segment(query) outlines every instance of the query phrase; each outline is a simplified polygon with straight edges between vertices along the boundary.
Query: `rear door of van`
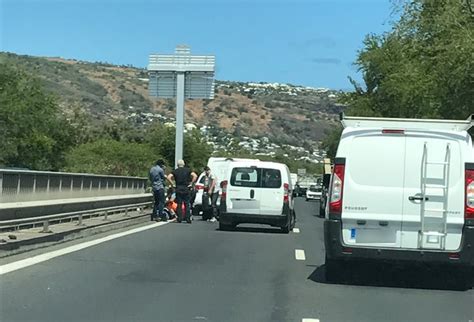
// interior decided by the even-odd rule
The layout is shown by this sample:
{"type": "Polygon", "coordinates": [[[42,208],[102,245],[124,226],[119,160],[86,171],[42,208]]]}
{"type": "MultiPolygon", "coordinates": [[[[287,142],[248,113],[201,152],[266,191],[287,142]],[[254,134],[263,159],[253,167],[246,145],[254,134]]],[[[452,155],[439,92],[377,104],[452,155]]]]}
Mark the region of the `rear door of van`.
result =
{"type": "Polygon", "coordinates": [[[208,162],[208,165],[211,170],[211,172],[217,179],[216,186],[216,190],[220,190],[220,184],[225,178],[227,174],[232,161],[228,160],[213,160],[213,162],[208,162]]]}
{"type": "MultiPolygon", "coordinates": [[[[223,160],[218,160],[220,161],[215,161],[212,168],[210,166],[211,170],[211,173],[213,173],[217,180],[216,182],[215,191],[220,193],[220,187],[221,183],[226,177],[230,166],[232,162],[233,161],[223,160]]],[[[217,200],[216,204],[219,206],[220,204],[220,196],[217,200]]]]}
{"type": "Polygon", "coordinates": [[[348,245],[371,247],[400,248],[401,244],[401,232],[403,208],[404,184],[404,178],[405,138],[402,136],[382,133],[382,130],[374,129],[361,129],[352,131],[343,134],[337,155],[346,159],[345,168],[342,212],[341,216],[343,241],[348,245]]]}
{"type": "Polygon", "coordinates": [[[456,250],[460,246],[464,221],[464,160],[467,156],[467,150],[466,137],[459,133],[447,133],[431,131],[406,131],[405,170],[405,187],[403,201],[402,248],[414,249],[418,248],[456,250]],[[424,214],[424,232],[444,232],[444,210],[447,210],[447,236],[445,242],[441,237],[431,236],[420,236],[421,224],[421,219],[424,214]],[[426,177],[426,191],[423,211],[421,198],[423,182],[423,177],[426,177]],[[424,163],[427,163],[425,174],[424,163]]]}
{"type": "Polygon", "coordinates": [[[227,212],[239,214],[260,214],[261,186],[261,171],[257,167],[251,166],[238,165],[231,168],[229,184],[227,191],[227,212]]]}
{"type": "Polygon", "coordinates": [[[262,186],[260,194],[260,199],[261,205],[260,210],[260,214],[265,215],[282,215],[284,194],[283,181],[282,176],[283,174],[281,170],[276,168],[261,168],[262,174],[262,186]]]}

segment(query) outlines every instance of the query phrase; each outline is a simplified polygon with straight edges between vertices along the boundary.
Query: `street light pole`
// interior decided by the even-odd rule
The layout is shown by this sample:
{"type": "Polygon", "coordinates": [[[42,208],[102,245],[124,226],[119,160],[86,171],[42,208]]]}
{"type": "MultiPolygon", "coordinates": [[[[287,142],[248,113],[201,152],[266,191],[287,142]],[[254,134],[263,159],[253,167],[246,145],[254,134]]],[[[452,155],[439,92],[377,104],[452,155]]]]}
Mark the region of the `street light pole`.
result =
{"type": "Polygon", "coordinates": [[[178,160],[183,159],[184,141],[184,104],[185,74],[182,72],[177,73],[177,83],[176,90],[177,88],[176,99],[176,132],[175,161],[175,167],[177,167],[178,160]]]}

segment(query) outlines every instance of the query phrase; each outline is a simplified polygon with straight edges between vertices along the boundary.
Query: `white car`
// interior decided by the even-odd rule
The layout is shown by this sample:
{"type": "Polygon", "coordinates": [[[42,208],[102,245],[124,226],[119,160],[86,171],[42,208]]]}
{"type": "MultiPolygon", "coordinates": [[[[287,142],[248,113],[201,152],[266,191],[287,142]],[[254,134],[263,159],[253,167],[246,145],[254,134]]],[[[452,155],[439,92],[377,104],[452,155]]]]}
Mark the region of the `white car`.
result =
{"type": "Polygon", "coordinates": [[[294,228],[295,221],[295,217],[290,174],[288,167],[284,164],[271,162],[255,161],[243,161],[233,162],[226,177],[222,184],[219,226],[221,230],[233,229],[236,225],[243,223],[250,223],[265,224],[280,227],[285,234],[294,228]]]}
{"type": "Polygon", "coordinates": [[[310,186],[306,192],[306,201],[313,200],[319,200],[321,199],[322,191],[322,187],[319,185],[310,185],[310,186]]]}
{"type": "Polygon", "coordinates": [[[344,128],[337,151],[328,197],[325,225],[326,272],[329,279],[337,278],[345,269],[348,261],[365,260],[440,263],[459,266],[460,272],[474,266],[474,150],[472,140],[467,130],[474,125],[474,117],[465,121],[343,117],[342,122],[344,128]]]}

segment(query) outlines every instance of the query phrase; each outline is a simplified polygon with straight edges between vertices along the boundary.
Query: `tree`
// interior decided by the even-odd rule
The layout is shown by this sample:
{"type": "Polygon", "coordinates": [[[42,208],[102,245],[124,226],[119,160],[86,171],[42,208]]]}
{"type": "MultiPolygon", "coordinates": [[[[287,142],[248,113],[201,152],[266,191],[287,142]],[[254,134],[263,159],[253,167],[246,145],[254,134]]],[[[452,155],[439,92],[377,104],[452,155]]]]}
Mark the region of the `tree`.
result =
{"type": "Polygon", "coordinates": [[[333,159],[336,155],[338,145],[341,135],[342,131],[342,127],[338,127],[328,132],[326,136],[322,142],[322,147],[326,152],[328,157],[333,159]]]}
{"type": "Polygon", "coordinates": [[[66,119],[59,111],[58,105],[53,97],[43,91],[39,80],[28,75],[20,69],[14,68],[7,64],[0,63],[0,164],[9,167],[20,167],[38,170],[57,170],[63,166],[65,153],[73,146],[75,133],[73,128],[66,119]]]}
{"type": "Polygon", "coordinates": [[[389,33],[380,36],[370,35],[366,37],[364,48],[359,54],[356,63],[363,74],[366,89],[352,81],[356,91],[345,96],[344,100],[350,107],[348,113],[360,115],[395,117],[465,119],[472,111],[472,103],[474,99],[474,19],[466,2],[458,0],[414,0],[412,1],[403,1],[401,6],[402,14],[400,19],[389,33]]]}
{"type": "Polygon", "coordinates": [[[85,173],[147,177],[149,169],[160,156],[153,152],[148,144],[133,143],[116,141],[111,139],[100,139],[94,142],[87,143],[80,145],[73,149],[68,153],[66,158],[67,162],[66,171],[85,173]]]}
{"type": "MultiPolygon", "coordinates": [[[[359,84],[350,78],[355,90],[342,96],[341,101],[349,106],[347,115],[416,118],[466,119],[472,112],[474,99],[474,19],[468,2],[459,0],[395,0],[401,13],[401,17],[393,26],[391,31],[382,35],[368,35],[364,42],[364,47],[359,53],[355,63],[363,75],[364,85],[359,84]]],[[[340,135],[340,129],[334,129],[325,140],[324,145],[328,149],[328,154],[332,156],[340,135]]]]}
{"type": "MultiPolygon", "coordinates": [[[[157,123],[147,130],[146,141],[154,153],[163,156],[163,157],[168,165],[174,166],[175,158],[175,127],[167,127],[161,124],[157,123]]],[[[185,132],[184,139],[183,157],[189,167],[196,170],[200,169],[206,165],[208,159],[211,155],[212,151],[211,147],[207,143],[198,130],[185,132]]]]}

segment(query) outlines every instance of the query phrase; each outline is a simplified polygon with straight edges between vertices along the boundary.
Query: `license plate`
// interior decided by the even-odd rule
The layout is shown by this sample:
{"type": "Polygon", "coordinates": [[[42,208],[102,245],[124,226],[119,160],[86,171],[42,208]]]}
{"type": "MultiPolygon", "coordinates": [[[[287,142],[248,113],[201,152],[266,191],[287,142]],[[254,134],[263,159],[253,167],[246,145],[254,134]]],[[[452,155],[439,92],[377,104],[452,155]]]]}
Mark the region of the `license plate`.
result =
{"type": "Polygon", "coordinates": [[[439,236],[429,236],[428,234],[427,239],[427,243],[437,244],[441,241],[439,241],[439,236]]]}

